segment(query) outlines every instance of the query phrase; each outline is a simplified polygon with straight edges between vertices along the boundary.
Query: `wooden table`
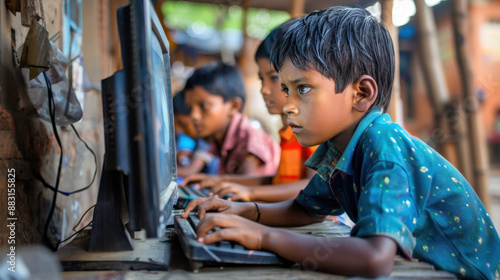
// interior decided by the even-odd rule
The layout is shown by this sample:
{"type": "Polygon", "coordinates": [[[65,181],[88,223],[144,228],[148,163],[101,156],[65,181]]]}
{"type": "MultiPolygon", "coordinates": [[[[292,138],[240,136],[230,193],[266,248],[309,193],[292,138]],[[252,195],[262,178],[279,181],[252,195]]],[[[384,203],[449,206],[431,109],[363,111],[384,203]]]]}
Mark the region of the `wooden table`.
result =
{"type": "MultiPolygon", "coordinates": [[[[264,279],[364,279],[358,277],[352,278],[308,270],[297,264],[291,267],[261,266],[242,266],[202,267],[197,272],[192,271],[187,260],[183,254],[178,240],[174,239],[164,243],[158,240],[134,241],[135,251],[112,253],[90,253],[85,250],[85,241],[89,238],[84,235],[59,251],[58,255],[65,270],[72,269],[83,269],[87,271],[65,271],[62,275],[65,280],[138,279],[144,280],[163,279],[177,280],[200,279],[206,280],[253,279],[257,280],[264,279]],[[169,264],[168,271],[159,271],[162,262],[169,264]],[[142,269],[157,269],[154,271],[147,271],[142,269]],[[86,260],[95,259],[93,263],[86,260]]],[[[422,262],[405,260],[400,257],[396,257],[393,271],[390,277],[383,279],[457,279],[449,272],[435,270],[432,265],[422,262]]],[[[349,236],[349,228],[330,221],[324,222],[303,227],[289,228],[293,231],[331,237],[342,237],[349,236]]]]}

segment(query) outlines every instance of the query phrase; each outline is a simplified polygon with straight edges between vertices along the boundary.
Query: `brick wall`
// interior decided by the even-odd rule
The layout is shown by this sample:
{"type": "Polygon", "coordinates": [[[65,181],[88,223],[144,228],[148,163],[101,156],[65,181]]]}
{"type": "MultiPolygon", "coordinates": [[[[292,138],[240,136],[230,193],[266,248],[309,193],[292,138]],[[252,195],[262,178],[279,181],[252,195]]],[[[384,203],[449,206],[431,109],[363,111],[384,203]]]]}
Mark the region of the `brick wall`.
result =
{"type": "MultiPolygon", "coordinates": [[[[8,203],[9,175],[15,169],[15,207],[16,227],[15,232],[16,244],[43,243],[43,231],[54,193],[42,185],[35,177],[34,172],[38,173],[50,184],[55,184],[61,150],[56,142],[51,125],[37,118],[35,111],[27,95],[19,67],[15,63],[14,52],[24,41],[28,28],[21,25],[21,17],[19,13],[14,15],[6,9],[5,0],[0,0],[0,163],[0,220],[5,221],[8,217],[8,203]]],[[[100,92],[93,90],[85,93],[85,109],[83,119],[74,125],[82,138],[97,155],[97,167],[92,155],[69,126],[63,127],[57,126],[62,145],[63,162],[59,189],[69,192],[88,186],[96,169],[97,171],[96,179],[91,188],[83,192],[68,196],[58,194],[56,206],[49,231],[52,243],[65,238],[74,232],[73,229],[83,213],[96,202],[103,152],[104,151],[100,92]]],[[[50,39],[56,32],[62,33],[62,0],[43,0],[45,20],[50,39]]],[[[5,227],[0,227],[0,246],[7,246],[10,229],[5,227]]],[[[82,222],[83,226],[93,218],[91,211],[82,222]]],[[[61,49],[61,40],[57,40],[56,45],[61,49]]],[[[88,55],[85,60],[92,61],[92,56],[88,55]]]]}

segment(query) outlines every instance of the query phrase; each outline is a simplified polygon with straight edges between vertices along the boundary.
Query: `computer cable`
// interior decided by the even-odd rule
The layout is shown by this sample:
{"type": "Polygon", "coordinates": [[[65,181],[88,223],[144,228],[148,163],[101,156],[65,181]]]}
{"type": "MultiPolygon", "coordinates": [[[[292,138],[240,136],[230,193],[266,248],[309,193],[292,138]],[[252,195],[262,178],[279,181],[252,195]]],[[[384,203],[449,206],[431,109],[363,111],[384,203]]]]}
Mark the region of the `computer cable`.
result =
{"type": "Polygon", "coordinates": [[[59,160],[59,165],[58,165],[56,181],[54,188],[54,193],[52,202],[50,210],[45,224],[44,231],[44,239],[54,252],[57,250],[57,247],[53,247],[48,236],[48,230],[55,208],[59,185],[62,166],[63,154],[63,149],[61,141],[59,137],[55,121],[55,107],[53,95],[52,88],[50,81],[47,76],[46,72],[43,72],[43,75],[46,82],[48,93],[48,99],[49,113],[51,121],[53,132],[57,142],[60,148],[61,154],[59,160]]]}
{"type": "Polygon", "coordinates": [[[32,171],[35,176],[35,178],[41,182],[43,186],[54,191],[56,191],[66,196],[68,196],[86,190],[91,187],[95,180],[97,173],[97,167],[98,169],[97,161],[97,157],[95,153],[81,137],[77,131],[73,124],[70,125],[78,138],[92,154],[94,158],[95,168],[93,176],[91,182],[85,187],[75,190],[76,191],[67,192],[57,189],[53,186],[46,182],[44,178],[33,168],[32,167],[32,171]]]}
{"type": "Polygon", "coordinates": [[[83,213],[80,219],[77,223],[73,228],[73,231],[76,231],[76,229],[83,219],[86,214],[92,209],[95,208],[96,204],[95,204],[92,206],[83,213]]]}
{"type": "Polygon", "coordinates": [[[76,231],[76,229],[83,219],[88,212],[96,206],[96,204],[95,204],[92,206],[83,213],[80,219],[77,223],[73,228],[74,233],[65,239],[61,241],[62,240],[59,240],[56,246],[56,248],[59,248],[59,245],[69,240],[75,236],[80,233],[87,228],[92,225],[93,221],[92,219],[87,225],[86,225],[82,228],[80,230],[76,231]]]}
{"type": "Polygon", "coordinates": [[[81,229],[78,231],[72,234],[72,235],[65,239],[61,241],[58,241],[58,242],[56,246],[56,248],[58,248],[60,244],[61,244],[69,240],[75,236],[76,235],[80,233],[87,228],[92,225],[93,221],[93,220],[91,221],[81,229]]]}

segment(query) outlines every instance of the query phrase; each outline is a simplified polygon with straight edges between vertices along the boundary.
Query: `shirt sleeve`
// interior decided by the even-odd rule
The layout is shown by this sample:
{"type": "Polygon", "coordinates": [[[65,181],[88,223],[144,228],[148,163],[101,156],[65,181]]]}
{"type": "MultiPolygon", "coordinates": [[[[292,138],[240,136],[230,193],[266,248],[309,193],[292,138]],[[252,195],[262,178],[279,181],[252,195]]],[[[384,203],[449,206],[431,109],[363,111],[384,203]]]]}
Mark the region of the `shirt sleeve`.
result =
{"type": "Polygon", "coordinates": [[[273,174],[273,176],[276,171],[279,161],[281,150],[279,146],[267,133],[260,129],[252,129],[248,131],[249,134],[246,143],[243,142],[239,145],[245,145],[247,152],[255,156],[261,160],[265,164],[274,163],[275,167],[273,174]]]}
{"type": "Polygon", "coordinates": [[[344,213],[344,211],[339,204],[331,191],[329,186],[327,182],[323,180],[320,176],[315,174],[304,190],[301,191],[295,200],[308,214],[323,215],[340,215],[344,213]]]}
{"type": "Polygon", "coordinates": [[[398,244],[398,248],[401,254],[410,259],[416,242],[412,234],[416,224],[417,218],[417,212],[416,205],[410,194],[409,188],[410,186],[407,174],[404,168],[394,163],[388,162],[378,162],[371,166],[370,170],[366,173],[364,186],[361,186],[361,191],[358,203],[358,220],[351,233],[352,236],[365,237],[380,235],[386,236],[391,238],[398,244]]]}

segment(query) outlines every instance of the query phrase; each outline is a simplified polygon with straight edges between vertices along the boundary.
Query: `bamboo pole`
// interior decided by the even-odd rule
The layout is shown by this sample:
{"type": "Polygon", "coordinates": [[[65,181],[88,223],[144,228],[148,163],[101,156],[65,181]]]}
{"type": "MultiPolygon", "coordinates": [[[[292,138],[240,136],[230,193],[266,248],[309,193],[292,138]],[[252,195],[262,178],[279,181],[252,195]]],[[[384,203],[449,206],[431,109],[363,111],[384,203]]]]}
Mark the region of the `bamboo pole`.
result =
{"type": "Polygon", "coordinates": [[[445,114],[445,124],[449,126],[450,133],[451,137],[450,138],[455,146],[456,156],[458,163],[458,168],[464,177],[470,182],[472,183],[473,177],[470,152],[469,147],[469,142],[467,136],[467,127],[465,119],[465,115],[462,102],[460,100],[454,99],[447,107],[445,114]]]}
{"type": "Polygon", "coordinates": [[[388,112],[392,120],[402,125],[403,123],[403,113],[400,92],[400,63],[399,52],[398,29],[394,25],[392,20],[393,14],[393,6],[394,0],[380,0],[381,8],[381,22],[389,32],[391,36],[394,45],[395,65],[394,81],[393,84],[391,100],[389,105],[388,112]]]}
{"type": "Polygon", "coordinates": [[[240,4],[242,8],[243,12],[242,23],[243,43],[241,48],[240,51],[240,55],[237,64],[240,69],[248,69],[248,66],[247,68],[248,63],[254,63],[249,61],[248,62],[247,56],[244,55],[249,52],[250,52],[251,48],[252,41],[250,39],[248,35],[247,29],[248,25],[248,12],[250,8],[250,0],[243,0],[241,4],[240,4]]]}
{"type": "Polygon", "coordinates": [[[422,57],[423,73],[425,79],[430,100],[434,110],[434,117],[436,128],[433,133],[438,151],[444,155],[448,160],[457,159],[457,166],[461,173],[470,181],[472,177],[472,167],[468,149],[467,138],[463,135],[467,133],[465,131],[460,106],[454,106],[450,101],[440,57],[436,33],[436,29],[431,9],[426,5],[424,0],[416,0],[415,3],[417,10],[416,19],[419,31],[419,45],[422,57]],[[453,149],[446,149],[448,140],[453,144],[453,149]]]}
{"type": "Polygon", "coordinates": [[[420,50],[422,64],[424,72],[424,77],[426,81],[430,96],[429,95],[431,103],[436,115],[442,116],[444,110],[444,106],[448,103],[449,97],[448,90],[446,86],[445,79],[440,57],[434,20],[431,9],[426,4],[424,0],[414,0],[417,11],[415,17],[418,28],[418,42],[420,50]]]}
{"type": "MultiPolygon", "coordinates": [[[[433,108],[434,114],[434,120],[436,128],[433,134],[438,135],[446,135],[447,131],[447,127],[443,121],[443,115],[445,106],[448,102],[449,96],[440,57],[436,33],[436,29],[431,9],[426,4],[424,0],[415,0],[416,12],[415,18],[418,31],[418,41],[424,78],[430,102],[433,108]]],[[[445,147],[445,139],[441,137],[441,139],[435,139],[437,150],[447,158],[451,156],[446,154],[445,147]]]]}
{"type": "Polygon", "coordinates": [[[300,17],[304,15],[305,0],[289,0],[289,13],[292,18],[296,17],[300,17]]]}
{"type": "Polygon", "coordinates": [[[474,90],[473,77],[473,73],[470,61],[468,57],[466,47],[467,39],[466,35],[467,13],[467,0],[454,0],[452,3],[452,19],[457,60],[461,77],[463,94],[463,106],[467,123],[470,149],[473,169],[473,174],[471,183],[479,197],[487,209],[489,209],[489,193],[487,183],[488,157],[486,149],[486,139],[484,135],[484,129],[481,121],[479,109],[479,102],[474,90]]]}

